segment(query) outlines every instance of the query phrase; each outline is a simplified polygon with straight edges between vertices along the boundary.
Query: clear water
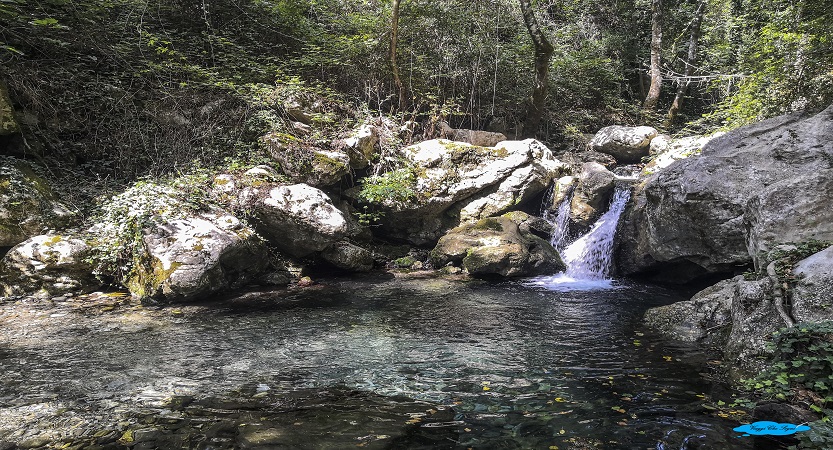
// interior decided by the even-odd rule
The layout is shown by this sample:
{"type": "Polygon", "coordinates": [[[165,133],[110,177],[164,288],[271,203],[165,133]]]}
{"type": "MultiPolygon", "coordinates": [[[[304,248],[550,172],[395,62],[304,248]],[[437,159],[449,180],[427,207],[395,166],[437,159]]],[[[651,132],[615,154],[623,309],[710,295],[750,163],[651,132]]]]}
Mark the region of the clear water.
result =
{"type": "Polygon", "coordinates": [[[699,449],[749,449],[749,443],[731,430],[737,423],[702,405],[729,399],[724,390],[700,376],[711,367],[707,357],[690,348],[664,344],[643,331],[638,320],[645,308],[681,300],[681,295],[650,286],[620,283],[614,289],[558,292],[524,282],[498,283],[367,278],[362,280],[330,280],[308,289],[255,293],[208,304],[181,307],[181,315],[167,310],[122,309],[94,314],[86,311],[4,306],[0,315],[2,376],[0,380],[0,441],[15,441],[22,434],[45,433],[60,442],[84,442],[123,434],[125,429],[144,428],[136,448],[286,448],[309,449],[381,448],[396,449],[587,449],[680,449],[686,440],[699,449]]]}

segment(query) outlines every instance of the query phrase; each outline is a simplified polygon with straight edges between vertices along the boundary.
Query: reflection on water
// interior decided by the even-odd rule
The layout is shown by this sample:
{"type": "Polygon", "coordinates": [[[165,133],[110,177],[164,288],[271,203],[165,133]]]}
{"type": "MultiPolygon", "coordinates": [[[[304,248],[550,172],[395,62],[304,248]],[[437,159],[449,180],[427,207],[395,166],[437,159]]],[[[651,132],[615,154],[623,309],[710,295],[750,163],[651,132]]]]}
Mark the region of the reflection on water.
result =
{"type": "Polygon", "coordinates": [[[653,287],[618,283],[615,289],[554,291],[531,282],[463,283],[438,280],[369,280],[333,280],[306,290],[257,293],[210,304],[183,307],[181,317],[162,312],[122,311],[93,318],[74,312],[55,318],[53,309],[24,324],[5,316],[0,393],[0,440],[15,441],[33,417],[54,427],[53,438],[73,443],[112,430],[136,429],[150,448],[175,445],[197,448],[479,448],[652,448],[679,449],[687,439],[691,448],[725,449],[749,447],[730,430],[737,424],[702,407],[705,400],[728,400],[698,374],[706,370],[706,358],[690,349],[661,344],[640,331],[637,320],[645,308],[681,299],[676,294],[653,287]],[[74,422],[96,430],[75,438],[68,429],[74,422]]]}

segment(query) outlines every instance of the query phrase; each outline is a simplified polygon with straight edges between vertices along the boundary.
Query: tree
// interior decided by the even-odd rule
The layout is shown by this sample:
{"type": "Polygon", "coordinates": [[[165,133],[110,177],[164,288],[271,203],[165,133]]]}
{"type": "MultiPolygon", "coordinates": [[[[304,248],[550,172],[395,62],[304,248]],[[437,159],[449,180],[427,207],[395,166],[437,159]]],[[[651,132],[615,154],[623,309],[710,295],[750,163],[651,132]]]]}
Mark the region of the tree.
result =
{"type": "Polygon", "coordinates": [[[519,0],[523,19],[534,45],[535,58],[534,62],[535,70],[535,83],[532,93],[531,100],[524,124],[523,136],[534,136],[539,128],[546,102],[548,87],[548,75],[550,62],[554,49],[538,25],[530,0],[519,0]]]}
{"type": "Polygon", "coordinates": [[[404,85],[401,80],[397,59],[398,30],[400,5],[401,0],[393,0],[391,20],[391,34],[389,59],[394,80],[398,93],[398,107],[400,110],[407,107],[407,102],[404,85]]]}
{"type": "Polygon", "coordinates": [[[683,76],[679,81],[678,89],[672,105],[668,111],[667,124],[670,125],[676,117],[683,104],[685,96],[691,83],[691,78],[697,58],[697,52],[698,42],[700,37],[702,20],[704,16],[707,0],[700,0],[696,11],[691,23],[691,29],[687,56],[683,76]]]}
{"type": "Polygon", "coordinates": [[[652,0],[652,27],[650,49],[651,47],[650,68],[650,72],[651,82],[649,90],[643,104],[644,111],[650,111],[655,109],[658,102],[661,91],[662,80],[663,82],[660,66],[661,59],[662,29],[663,12],[662,9],[662,0],[652,0]]]}

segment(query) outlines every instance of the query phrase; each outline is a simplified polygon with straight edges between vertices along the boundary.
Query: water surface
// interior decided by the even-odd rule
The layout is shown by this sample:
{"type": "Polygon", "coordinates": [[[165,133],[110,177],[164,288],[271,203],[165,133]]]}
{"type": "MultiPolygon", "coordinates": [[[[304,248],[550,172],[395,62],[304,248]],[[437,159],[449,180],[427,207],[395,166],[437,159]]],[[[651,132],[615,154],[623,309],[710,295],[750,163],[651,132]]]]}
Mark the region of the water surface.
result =
{"type": "Polygon", "coordinates": [[[716,362],[690,348],[661,343],[640,327],[638,319],[646,308],[684,299],[680,294],[651,286],[617,283],[600,290],[553,290],[529,280],[497,283],[448,281],[440,279],[368,279],[329,279],[312,288],[253,293],[205,304],[159,310],[127,307],[104,313],[20,305],[3,307],[0,349],[0,440],[14,442],[39,436],[60,443],[130,444],[137,448],[275,448],[332,449],[354,448],[543,449],[553,448],[680,449],[686,441],[689,448],[720,449],[748,448],[749,442],[730,429],[737,425],[730,411],[710,407],[719,400],[730,401],[726,392],[703,377],[716,362]]]}

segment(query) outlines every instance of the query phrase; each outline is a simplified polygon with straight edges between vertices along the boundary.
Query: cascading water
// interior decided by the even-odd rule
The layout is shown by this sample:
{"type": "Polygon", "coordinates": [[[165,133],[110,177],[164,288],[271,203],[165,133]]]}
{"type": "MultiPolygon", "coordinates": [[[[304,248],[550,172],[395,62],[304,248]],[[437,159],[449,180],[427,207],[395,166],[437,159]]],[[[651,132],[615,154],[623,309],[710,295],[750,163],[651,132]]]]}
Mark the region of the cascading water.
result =
{"type": "Polygon", "coordinates": [[[552,222],[554,230],[551,241],[554,247],[559,251],[566,266],[565,272],[551,276],[534,278],[531,283],[559,290],[575,290],[607,288],[612,286],[612,281],[608,278],[612,263],[614,237],[619,219],[630,197],[630,191],[628,187],[616,186],[609,209],[594,224],[588,232],[564,248],[570,209],[571,195],[566,196],[560,205],[552,222]]]}
{"type": "Polygon", "coordinates": [[[607,278],[612,264],[613,241],[619,218],[625,207],[630,197],[629,189],[617,188],[614,193],[609,210],[598,219],[588,233],[581,237],[564,249],[562,257],[567,267],[565,274],[569,277],[575,279],[598,280],[607,278]]]}
{"type": "Polygon", "coordinates": [[[573,191],[571,188],[565,196],[558,207],[554,216],[551,213],[545,212],[544,218],[552,223],[553,227],[550,243],[555,249],[561,252],[567,242],[570,213],[570,207],[573,191]]]}

